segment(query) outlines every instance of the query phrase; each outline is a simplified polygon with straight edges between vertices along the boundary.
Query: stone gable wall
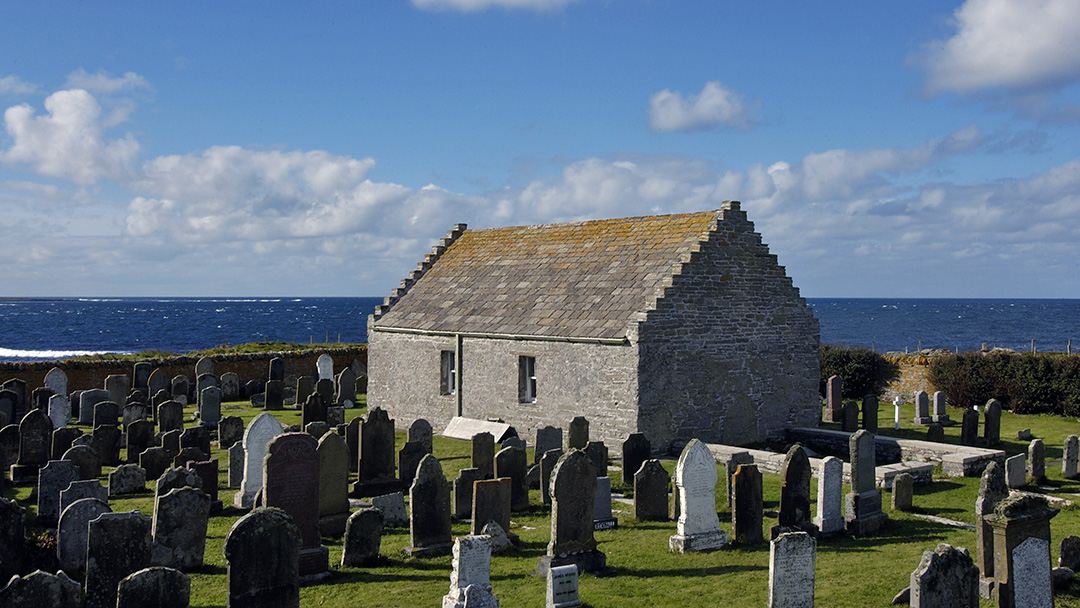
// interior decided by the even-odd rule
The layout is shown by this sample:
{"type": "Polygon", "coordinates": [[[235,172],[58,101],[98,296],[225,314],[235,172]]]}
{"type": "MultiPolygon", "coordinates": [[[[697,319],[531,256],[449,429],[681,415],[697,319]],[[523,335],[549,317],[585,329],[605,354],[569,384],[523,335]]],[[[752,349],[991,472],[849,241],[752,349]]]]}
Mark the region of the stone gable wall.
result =
{"type": "Polygon", "coordinates": [[[641,355],[639,368],[640,404],[638,431],[645,433],[655,448],[685,442],[692,438],[731,445],[745,445],[780,435],[786,426],[818,426],[822,404],[818,392],[819,363],[819,325],[808,306],[737,204],[727,204],[716,229],[681,267],[636,332],[641,355]]]}

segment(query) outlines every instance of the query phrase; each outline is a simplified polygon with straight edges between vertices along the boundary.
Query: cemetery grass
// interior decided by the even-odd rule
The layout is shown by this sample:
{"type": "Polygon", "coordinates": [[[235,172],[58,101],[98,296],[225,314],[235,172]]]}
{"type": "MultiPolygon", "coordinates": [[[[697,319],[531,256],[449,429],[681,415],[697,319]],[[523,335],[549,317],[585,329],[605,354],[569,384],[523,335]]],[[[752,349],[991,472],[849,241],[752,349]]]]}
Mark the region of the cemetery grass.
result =
{"type": "MultiPolygon", "coordinates": [[[[675,522],[634,522],[631,507],[615,499],[613,509],[620,522],[618,529],[597,532],[598,549],[606,553],[612,576],[582,575],[579,590],[584,604],[593,608],[620,608],[628,606],[761,606],[767,603],[769,545],[732,546],[716,551],[679,555],[668,552],[668,537],[675,533],[675,522]]],[[[818,542],[815,597],[818,607],[846,607],[887,606],[896,593],[906,586],[924,551],[943,543],[967,548],[974,558],[974,532],[920,520],[917,514],[928,514],[974,524],[973,507],[980,481],[976,478],[946,479],[939,476],[933,485],[915,487],[914,514],[891,511],[889,492],[883,492],[883,506],[892,522],[874,537],[856,539],[843,535],[818,542]]],[[[400,553],[409,541],[408,527],[386,529],[381,544],[382,566],[366,568],[341,568],[341,539],[322,539],[330,551],[331,574],[324,580],[301,586],[301,606],[349,607],[360,606],[438,606],[449,585],[452,558],[410,559],[400,553]]],[[[516,548],[492,557],[491,584],[503,607],[544,605],[545,580],[532,574],[549,541],[550,521],[538,490],[532,490],[530,510],[513,514],[514,530],[522,540],[516,548]]],[[[227,595],[226,566],[222,551],[227,530],[244,513],[230,506],[235,489],[227,488],[227,454],[215,446],[212,455],[222,463],[218,496],[227,507],[209,520],[204,566],[191,574],[191,607],[224,607],[227,595]]],[[[1014,440],[1018,429],[1029,428],[1047,444],[1047,471],[1052,494],[1080,501],[1080,482],[1062,480],[1058,461],[1064,437],[1080,428],[1076,420],[1041,416],[1016,416],[1005,412],[1002,421],[1003,448],[1011,455],[1025,451],[1027,443],[1014,440]]],[[[470,442],[434,437],[434,450],[449,480],[470,463],[470,442]]],[[[1065,508],[1052,522],[1052,559],[1056,565],[1058,539],[1080,531],[1080,508],[1065,508]]],[[[779,476],[764,473],[764,534],[775,521],[779,503],[779,476]]],[[[152,481],[144,494],[110,500],[114,512],[138,509],[146,515],[153,512],[152,481]]],[[[261,411],[240,403],[223,404],[222,415],[240,415],[246,423],[261,411]]],[[[722,529],[730,532],[730,515],[722,482],[717,488],[717,505],[722,529]]],[[[1057,606],[1080,608],[1080,584],[1076,583],[1055,601],[1057,606]]],[[[905,421],[899,431],[882,427],[882,434],[920,438],[926,431],[905,421]]],[[[5,496],[22,500],[33,520],[35,507],[27,502],[30,486],[5,489],[5,496]]],[[[273,413],[285,424],[300,424],[300,411],[287,409],[273,413]]],[[[610,470],[614,492],[630,491],[622,485],[616,460],[610,470]]],[[[946,428],[946,441],[959,443],[959,426],[946,428]]],[[[454,522],[454,536],[469,534],[467,522],[454,522]]],[[[892,421],[891,403],[878,419],[892,421]]],[[[675,460],[669,457],[663,466],[673,472],[675,460]]],[[[364,409],[350,409],[347,418],[362,414],[364,409]]],[[[397,433],[397,448],[404,444],[404,433],[397,433]]],[[[188,426],[194,408],[184,409],[188,426]]]]}

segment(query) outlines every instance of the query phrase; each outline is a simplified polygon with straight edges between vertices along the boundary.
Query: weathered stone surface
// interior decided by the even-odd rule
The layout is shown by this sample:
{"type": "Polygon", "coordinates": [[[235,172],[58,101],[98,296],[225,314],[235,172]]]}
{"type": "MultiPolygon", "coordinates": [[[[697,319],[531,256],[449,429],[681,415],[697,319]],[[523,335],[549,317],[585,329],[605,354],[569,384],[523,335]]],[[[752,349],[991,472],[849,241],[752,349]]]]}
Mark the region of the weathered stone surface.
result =
{"type": "Polygon", "coordinates": [[[453,480],[453,505],[452,514],[455,519],[468,519],[472,517],[473,494],[474,490],[473,485],[476,481],[482,479],[477,468],[466,468],[460,469],[458,477],[453,480]]]}
{"type": "Polygon", "coordinates": [[[965,548],[958,548],[942,543],[933,551],[925,551],[919,565],[912,573],[910,579],[910,606],[920,608],[942,607],[977,608],[979,604],[979,573],[965,548]]]}
{"type": "Polygon", "coordinates": [[[1074,535],[1070,535],[1064,537],[1060,540],[1058,566],[1071,569],[1073,572],[1080,570],[1080,538],[1074,535]]]}
{"type": "MultiPolygon", "coordinates": [[[[127,402],[127,395],[132,391],[131,379],[125,374],[116,374],[105,377],[104,389],[109,392],[109,400],[115,403],[118,407],[122,408],[127,402]]],[[[113,422],[109,424],[117,424],[113,422]]]]}
{"type": "Polygon", "coordinates": [[[984,516],[984,520],[993,529],[994,581],[992,595],[999,607],[1010,608],[1017,606],[1051,606],[1049,541],[1050,543],[1050,519],[1057,515],[1058,509],[1049,507],[1045,498],[1034,494],[1021,494],[1017,493],[1003,499],[996,505],[993,512],[984,516]]]}
{"type": "Polygon", "coordinates": [[[90,480],[83,480],[71,482],[68,487],[60,492],[60,512],[62,513],[69,506],[75,502],[87,498],[96,498],[107,502],[108,498],[108,492],[106,487],[102,486],[97,478],[90,480]]]}
{"type": "Polygon", "coordinates": [[[210,497],[200,490],[192,487],[170,489],[166,494],[157,496],[155,502],[152,532],[152,563],[156,566],[165,566],[182,570],[187,570],[202,566],[204,558],[206,536],[210,506],[210,497]]]}
{"type": "Polygon", "coordinates": [[[1034,484],[1041,484],[1045,478],[1045,447],[1042,439],[1032,439],[1028,448],[1028,458],[1027,462],[1028,476],[1034,484]]]}
{"type": "Polygon", "coordinates": [[[344,538],[341,565],[343,567],[364,567],[376,564],[380,561],[379,554],[383,529],[383,516],[381,510],[373,507],[360,509],[349,516],[346,526],[344,538]]]}
{"type": "Polygon", "coordinates": [[[1024,454],[1019,454],[1014,456],[1007,458],[1005,462],[1005,472],[1006,482],[1009,488],[1019,488],[1026,485],[1026,464],[1027,456],[1024,454]]]}
{"type": "Polygon", "coordinates": [[[150,447],[143,451],[139,456],[139,466],[145,471],[147,479],[158,479],[170,466],[172,460],[166,450],[160,447],[150,447]]]}
{"type": "Polygon", "coordinates": [[[117,402],[111,401],[106,401],[95,404],[94,408],[93,421],[93,427],[108,426],[117,426],[120,415],[120,408],[117,402]]]}
{"type": "Polygon", "coordinates": [[[0,580],[8,580],[14,575],[22,571],[24,554],[24,525],[25,509],[14,500],[10,500],[0,497],[0,580]]]}
{"type": "Polygon", "coordinates": [[[585,449],[589,442],[589,421],[583,416],[576,416],[570,421],[568,432],[568,440],[567,449],[585,449]]]}
{"type": "Polygon", "coordinates": [[[1022,541],[1012,551],[1012,565],[1011,578],[1013,598],[1016,605],[1037,607],[1052,608],[1053,602],[1049,540],[1032,536],[1022,541]]]}
{"type": "Polygon", "coordinates": [[[741,544],[755,544],[764,541],[762,530],[763,516],[762,510],[763,502],[763,490],[762,477],[756,466],[752,464],[743,464],[738,467],[733,478],[732,505],[732,541],[741,544]]]}
{"type": "Polygon", "coordinates": [[[581,449],[571,449],[560,458],[553,471],[551,483],[552,508],[551,515],[551,534],[546,556],[538,560],[538,572],[545,574],[551,567],[574,563],[586,571],[601,572],[606,569],[606,556],[597,550],[594,534],[593,517],[596,470],[588,456],[581,449]]]}
{"type": "Polygon", "coordinates": [[[1062,475],[1067,479],[1076,479],[1078,475],[1078,458],[1080,458],[1080,441],[1076,435],[1069,435],[1064,442],[1062,457],[1062,475]]]}
{"type": "Polygon", "coordinates": [[[415,475],[417,467],[421,459],[430,453],[426,450],[421,442],[415,441],[407,441],[398,453],[398,462],[399,476],[403,485],[411,485],[415,475]]]}
{"type": "Polygon", "coordinates": [[[796,444],[789,449],[781,469],[781,493],[778,523],[770,530],[770,536],[774,539],[781,533],[791,531],[805,531],[816,537],[819,529],[811,522],[810,499],[810,484],[812,473],[810,462],[801,446],[796,444]]]}
{"type": "Polygon", "coordinates": [[[406,511],[403,492],[400,491],[391,493],[386,495],[373,497],[371,500],[372,507],[379,509],[383,515],[383,522],[385,527],[400,527],[409,524],[409,517],[406,511]]]}
{"type": "Polygon", "coordinates": [[[578,594],[578,568],[574,563],[569,565],[553,567],[548,570],[546,588],[546,608],[578,608],[582,605],[578,594]]]}
{"type": "MultiPolygon", "coordinates": [[[[84,434],[82,430],[74,427],[62,427],[54,430],[52,434],[50,449],[50,460],[62,460],[65,452],[72,447],[74,439],[84,434]]],[[[0,460],[3,460],[3,455],[0,453],[0,460]]]]}
{"type": "Polygon", "coordinates": [[[539,464],[541,457],[549,450],[556,449],[561,451],[563,443],[563,432],[561,428],[549,425],[537,430],[534,448],[534,463],[539,464]]]}
{"type": "Polygon", "coordinates": [[[185,468],[172,468],[166,470],[157,480],[155,484],[155,499],[166,494],[173,489],[188,487],[197,489],[201,489],[202,483],[202,479],[193,469],[185,468]]]}
{"type": "Polygon", "coordinates": [[[86,498],[74,502],[61,511],[57,532],[57,555],[60,568],[75,575],[84,571],[86,563],[86,556],[88,523],[102,514],[112,512],[106,501],[99,498],[86,498]]]}
{"type": "Polygon", "coordinates": [[[240,488],[242,484],[244,472],[244,461],[245,453],[243,447],[242,442],[235,442],[228,450],[229,457],[228,466],[227,487],[232,488],[240,488]]]}
{"type": "Polygon", "coordinates": [[[598,477],[607,477],[608,454],[608,450],[603,442],[595,441],[590,441],[584,449],[586,453],[592,461],[597,471],[598,477]]]}
{"type": "Polygon", "coordinates": [[[450,507],[450,483],[446,480],[440,462],[433,455],[426,455],[419,464],[416,475],[410,490],[410,546],[406,551],[411,555],[423,557],[448,553],[452,548],[451,516],[450,507]]]}
{"type": "Polygon", "coordinates": [[[158,405],[156,411],[156,420],[158,427],[158,431],[163,433],[170,431],[183,429],[183,405],[177,401],[170,400],[158,405]]]}
{"type": "Polygon", "coordinates": [[[862,424],[862,428],[872,433],[876,433],[878,429],[878,418],[879,400],[877,395],[869,394],[863,397],[861,404],[862,424]]]}
{"type": "Polygon", "coordinates": [[[141,515],[138,511],[129,513],[104,513],[89,522],[86,553],[85,608],[116,608],[118,584],[126,576],[151,565],[151,518],[141,515]]]}
{"type": "Polygon", "coordinates": [[[53,429],[52,422],[45,412],[37,408],[28,412],[21,420],[18,427],[19,439],[19,453],[15,464],[11,465],[10,470],[13,483],[36,483],[39,469],[47,463],[50,455],[51,441],[53,429]]]}
{"type": "Polygon", "coordinates": [[[376,406],[369,411],[366,419],[361,423],[359,437],[358,481],[352,486],[351,494],[357,496],[381,495],[389,491],[395,491],[402,487],[396,475],[394,422],[385,411],[376,406]]]}
{"type": "Polygon", "coordinates": [[[914,399],[916,410],[916,414],[913,423],[916,425],[926,425],[932,423],[933,419],[930,413],[929,395],[925,391],[921,390],[915,393],[914,399]]]}
{"type": "Polygon", "coordinates": [[[257,508],[238,520],[227,533],[224,545],[224,556],[227,561],[228,608],[299,608],[299,590],[301,533],[287,513],[277,508],[257,508]]]}
{"type": "Polygon", "coordinates": [[[223,416],[218,423],[218,444],[221,449],[228,449],[234,444],[242,441],[244,429],[243,420],[237,416],[223,416]]]}
{"type": "MultiPolygon", "coordinates": [[[[39,524],[51,526],[57,523],[60,512],[60,492],[66,490],[71,483],[80,479],[78,469],[71,461],[63,460],[51,460],[39,470],[37,489],[37,518],[39,524]]],[[[0,568],[0,575],[5,574],[0,568]]]]}
{"type": "Polygon", "coordinates": [[[771,541],[769,567],[769,608],[791,608],[803,606],[813,606],[816,562],[816,542],[813,536],[805,532],[788,532],[781,534],[771,541]]]}
{"type": "Polygon", "coordinates": [[[319,475],[319,531],[324,536],[340,537],[344,532],[349,515],[348,482],[349,469],[348,465],[349,451],[344,438],[336,433],[327,433],[318,441],[319,475]]]}
{"type": "Polygon", "coordinates": [[[68,398],[63,395],[54,395],[50,397],[48,407],[48,415],[53,425],[54,429],[65,427],[71,422],[71,407],[68,398]]]}
{"type": "Polygon", "coordinates": [[[894,477],[893,481],[892,496],[892,509],[899,511],[912,511],[913,488],[914,484],[912,476],[907,473],[900,473],[894,477]]]}
{"type": "Polygon", "coordinates": [[[176,569],[165,567],[150,567],[135,572],[122,579],[118,584],[116,608],[188,608],[190,599],[190,580],[188,576],[176,569]]]}
{"type": "Polygon", "coordinates": [[[987,403],[984,409],[984,417],[983,438],[985,446],[990,447],[997,446],[1000,440],[1001,403],[995,399],[990,399],[987,403]]]}
{"type": "Polygon", "coordinates": [[[185,406],[188,402],[188,398],[190,383],[190,379],[186,376],[181,374],[173,377],[170,384],[170,392],[173,399],[185,406]]]}
{"type": "Polygon", "coordinates": [[[241,508],[253,508],[256,496],[261,492],[263,485],[263,461],[266,454],[266,446],[275,437],[284,432],[284,427],[272,414],[265,412],[260,414],[250,423],[245,431],[242,443],[245,451],[245,459],[243,479],[241,490],[234,495],[234,506],[241,508]]]}
{"type": "Polygon", "coordinates": [[[833,375],[828,378],[826,382],[826,391],[825,408],[821,419],[825,422],[840,422],[842,419],[842,395],[841,380],[839,376],[833,375]]]}
{"type": "Polygon", "coordinates": [[[63,460],[71,461],[78,471],[80,480],[95,480],[102,474],[102,467],[101,462],[96,450],[89,446],[82,445],[80,446],[73,446],[64,453],[63,460]]]}
{"type": "Polygon", "coordinates": [[[407,435],[407,440],[411,442],[413,441],[418,442],[423,446],[425,453],[432,454],[432,444],[433,430],[431,425],[426,419],[420,418],[415,420],[410,424],[407,435]]]}
{"type": "Polygon", "coordinates": [[[318,576],[328,572],[328,549],[322,546],[319,531],[319,459],[317,450],[318,442],[307,433],[286,433],[273,438],[267,446],[267,455],[264,461],[264,477],[263,500],[266,506],[279,508],[288,513],[301,533],[300,576],[318,576]]]}
{"type": "Polygon", "coordinates": [[[668,490],[670,483],[670,476],[658,459],[649,459],[642,464],[634,475],[634,518],[639,521],[662,521],[668,518],[668,490]]]}
{"type": "Polygon", "coordinates": [[[475,535],[482,534],[483,527],[490,521],[495,521],[504,531],[509,530],[511,510],[511,482],[509,478],[498,478],[493,480],[480,480],[474,483],[474,490],[472,504],[472,517],[470,533],[475,535]]]}
{"type": "Polygon", "coordinates": [[[109,496],[118,496],[142,492],[146,490],[146,471],[135,464],[126,464],[118,467],[109,474],[109,479],[108,492],[109,496]]]}
{"type": "Polygon", "coordinates": [[[527,471],[527,454],[525,450],[514,447],[508,447],[501,450],[495,457],[495,464],[494,473],[496,478],[510,478],[511,501],[510,505],[512,510],[517,511],[528,509],[529,503],[528,485],[526,477],[527,471]]]}
{"type": "Polygon", "coordinates": [[[473,535],[455,539],[452,551],[452,571],[450,575],[450,588],[442,603],[442,608],[464,608],[468,606],[498,606],[498,601],[492,596],[490,580],[491,542],[490,536],[473,535]]]}
{"type": "Polygon", "coordinates": [[[552,473],[557,463],[564,453],[562,449],[555,449],[546,451],[540,461],[540,485],[543,504],[547,505],[551,504],[551,493],[550,483],[552,473]]]}
{"type": "Polygon", "coordinates": [[[476,434],[472,438],[472,454],[471,467],[479,470],[483,479],[492,479],[494,475],[494,438],[490,433],[484,432],[476,434]]]}
{"type": "Polygon", "coordinates": [[[849,448],[851,468],[851,491],[845,497],[845,525],[848,532],[856,536],[872,534],[879,530],[888,520],[888,516],[881,510],[881,491],[876,488],[876,455],[874,435],[864,430],[859,430],[849,438],[849,448]]]}
{"type": "Polygon", "coordinates": [[[40,607],[61,608],[82,608],[80,584],[68,577],[62,570],[55,575],[41,570],[36,570],[28,575],[11,577],[6,586],[0,589],[0,606],[15,608],[36,608],[40,607]]]}
{"type": "Polygon", "coordinates": [[[318,357],[316,364],[318,376],[319,380],[328,379],[332,380],[334,377],[334,365],[332,357],[327,354],[323,354],[318,357]]]}
{"type": "Polygon", "coordinates": [[[683,450],[675,470],[675,484],[678,492],[681,509],[677,524],[676,534],[669,539],[669,549],[679,553],[720,548],[727,544],[727,533],[719,529],[719,520],[716,512],[715,491],[718,475],[715,459],[704,443],[692,439],[683,450]]]}

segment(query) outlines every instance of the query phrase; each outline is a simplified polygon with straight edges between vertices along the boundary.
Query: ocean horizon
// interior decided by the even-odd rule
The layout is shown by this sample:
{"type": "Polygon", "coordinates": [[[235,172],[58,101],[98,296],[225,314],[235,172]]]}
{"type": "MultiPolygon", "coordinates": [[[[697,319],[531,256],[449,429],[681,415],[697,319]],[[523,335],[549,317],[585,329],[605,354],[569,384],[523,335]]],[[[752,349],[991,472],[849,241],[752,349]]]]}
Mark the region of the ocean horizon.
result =
{"type": "MultiPolygon", "coordinates": [[[[367,316],[384,300],[380,297],[115,297],[56,298],[42,297],[0,297],[0,361],[54,360],[93,354],[125,354],[152,350],[175,353],[253,342],[367,342],[367,316]]],[[[1080,299],[880,298],[806,298],[821,326],[822,343],[864,347],[880,352],[911,352],[931,348],[963,352],[995,347],[1021,351],[1067,351],[1075,340],[1080,347],[1080,299]]]]}

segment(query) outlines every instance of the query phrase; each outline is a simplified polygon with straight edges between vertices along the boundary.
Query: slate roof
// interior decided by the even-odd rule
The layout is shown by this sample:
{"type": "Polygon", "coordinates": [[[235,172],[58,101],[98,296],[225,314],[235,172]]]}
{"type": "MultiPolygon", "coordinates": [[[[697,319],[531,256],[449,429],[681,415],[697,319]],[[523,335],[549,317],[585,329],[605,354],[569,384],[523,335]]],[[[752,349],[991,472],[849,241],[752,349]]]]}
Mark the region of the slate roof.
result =
{"type": "Polygon", "coordinates": [[[613,340],[624,339],[637,312],[647,310],[677,263],[688,261],[690,254],[715,226],[719,211],[463,231],[423,272],[414,280],[404,280],[404,293],[375,317],[373,327],[441,332],[613,340]]]}

